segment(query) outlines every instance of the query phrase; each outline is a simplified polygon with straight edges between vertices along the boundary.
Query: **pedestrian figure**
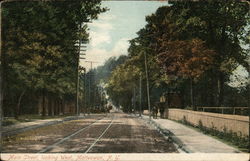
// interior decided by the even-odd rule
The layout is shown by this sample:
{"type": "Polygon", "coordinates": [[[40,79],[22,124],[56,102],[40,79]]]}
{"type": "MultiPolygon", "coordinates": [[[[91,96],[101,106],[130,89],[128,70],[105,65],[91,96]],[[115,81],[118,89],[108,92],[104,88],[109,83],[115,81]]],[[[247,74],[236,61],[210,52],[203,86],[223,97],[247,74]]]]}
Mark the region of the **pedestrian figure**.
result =
{"type": "Polygon", "coordinates": [[[161,103],[160,108],[160,118],[163,118],[164,116],[164,107],[161,103]]]}
{"type": "Polygon", "coordinates": [[[158,112],[158,108],[155,106],[153,106],[153,118],[157,119],[158,112]]]}
{"type": "Polygon", "coordinates": [[[153,118],[155,118],[155,111],[154,107],[155,109],[154,105],[151,110],[151,115],[152,113],[153,118]]]}

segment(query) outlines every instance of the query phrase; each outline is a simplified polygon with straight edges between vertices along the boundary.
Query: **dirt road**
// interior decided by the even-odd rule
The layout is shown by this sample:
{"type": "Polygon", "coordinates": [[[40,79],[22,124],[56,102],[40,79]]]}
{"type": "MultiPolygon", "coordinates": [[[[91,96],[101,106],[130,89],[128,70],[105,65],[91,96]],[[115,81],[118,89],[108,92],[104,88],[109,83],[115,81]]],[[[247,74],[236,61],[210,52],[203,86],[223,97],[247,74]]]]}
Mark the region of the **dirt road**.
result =
{"type": "Polygon", "coordinates": [[[111,113],[107,115],[103,114],[90,116],[83,119],[70,121],[55,125],[44,127],[21,133],[16,136],[3,139],[2,150],[3,153],[168,153],[177,152],[175,146],[169,141],[162,136],[159,132],[149,125],[143,120],[135,116],[128,115],[123,113],[111,113]]]}

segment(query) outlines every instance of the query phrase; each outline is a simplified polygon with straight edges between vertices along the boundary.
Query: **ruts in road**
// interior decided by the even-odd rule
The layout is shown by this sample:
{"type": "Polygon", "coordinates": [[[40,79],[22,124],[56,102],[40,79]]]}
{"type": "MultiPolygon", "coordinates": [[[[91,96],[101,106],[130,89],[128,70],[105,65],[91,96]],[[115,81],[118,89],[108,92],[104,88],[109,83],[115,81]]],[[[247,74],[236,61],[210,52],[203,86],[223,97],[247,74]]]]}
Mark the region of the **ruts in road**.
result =
{"type": "Polygon", "coordinates": [[[146,121],[134,116],[123,113],[111,113],[109,114],[98,114],[87,116],[82,119],[64,122],[59,124],[47,126],[24,132],[12,137],[4,137],[2,141],[2,153],[176,153],[178,152],[174,144],[161,135],[155,128],[147,124],[146,121]]]}

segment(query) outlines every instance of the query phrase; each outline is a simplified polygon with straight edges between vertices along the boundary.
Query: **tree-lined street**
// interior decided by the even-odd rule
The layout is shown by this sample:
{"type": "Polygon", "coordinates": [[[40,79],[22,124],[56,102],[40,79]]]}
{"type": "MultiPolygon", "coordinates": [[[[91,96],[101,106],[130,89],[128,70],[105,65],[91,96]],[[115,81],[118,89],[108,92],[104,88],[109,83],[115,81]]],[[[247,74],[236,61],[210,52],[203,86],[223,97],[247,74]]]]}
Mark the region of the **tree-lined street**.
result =
{"type": "Polygon", "coordinates": [[[133,115],[128,115],[123,113],[119,113],[104,114],[87,116],[87,117],[83,119],[70,121],[55,125],[48,126],[21,133],[16,136],[8,137],[3,140],[3,144],[2,152],[5,153],[176,153],[178,152],[172,142],[163,137],[153,126],[148,124],[143,120],[133,115]]]}
{"type": "Polygon", "coordinates": [[[250,6],[249,2],[242,0],[214,1],[210,0],[196,1],[189,0],[183,1],[120,1],[82,0],[72,1],[66,0],[26,1],[6,0],[1,3],[1,25],[0,111],[1,145],[1,153],[131,153],[233,153],[248,152],[249,148],[249,103],[250,82],[249,78],[250,70],[250,6]]]}

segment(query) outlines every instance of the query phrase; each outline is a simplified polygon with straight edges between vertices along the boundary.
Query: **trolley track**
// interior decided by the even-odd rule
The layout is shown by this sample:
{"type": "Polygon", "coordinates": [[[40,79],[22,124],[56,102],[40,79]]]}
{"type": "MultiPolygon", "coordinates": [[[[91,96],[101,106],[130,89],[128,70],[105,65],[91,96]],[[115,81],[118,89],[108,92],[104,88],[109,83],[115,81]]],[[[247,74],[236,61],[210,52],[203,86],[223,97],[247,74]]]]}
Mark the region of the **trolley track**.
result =
{"type": "Polygon", "coordinates": [[[49,126],[43,130],[38,131],[34,130],[35,134],[31,135],[31,140],[28,133],[22,135],[27,137],[20,141],[13,140],[5,144],[3,149],[3,153],[11,153],[15,152],[22,153],[83,153],[158,153],[171,152],[175,153],[178,152],[172,142],[165,138],[154,128],[150,126],[143,120],[131,116],[124,113],[111,113],[107,115],[94,115],[88,119],[80,120],[55,126],[49,126]],[[32,137],[40,137],[39,140],[32,140],[32,137]]]}
{"type": "Polygon", "coordinates": [[[38,153],[46,153],[71,152],[76,152],[87,153],[91,151],[91,150],[95,145],[103,136],[106,133],[113,123],[114,118],[113,116],[110,120],[108,117],[106,117],[99,119],[92,123],[87,126],[83,127],[82,129],[78,130],[71,134],[65,137],[51,145],[48,146],[39,151],[38,153]]]}
{"type": "Polygon", "coordinates": [[[114,120],[114,117],[113,117],[109,125],[108,126],[102,133],[95,141],[92,145],[91,143],[91,146],[84,152],[87,153],[95,146],[95,145],[103,136],[111,126],[114,120]]]}
{"type": "Polygon", "coordinates": [[[66,121],[55,125],[51,125],[35,129],[20,133],[17,135],[9,137],[4,137],[2,141],[2,151],[3,153],[18,152],[16,151],[23,153],[23,152],[27,153],[40,153],[48,151],[50,146],[64,142],[64,138],[72,137],[71,135],[75,134],[75,135],[84,129],[90,126],[94,123],[108,116],[106,115],[90,115],[90,116],[83,119],[76,120],[70,121],[66,121]]]}

